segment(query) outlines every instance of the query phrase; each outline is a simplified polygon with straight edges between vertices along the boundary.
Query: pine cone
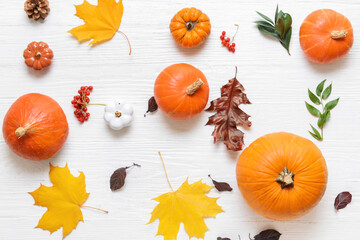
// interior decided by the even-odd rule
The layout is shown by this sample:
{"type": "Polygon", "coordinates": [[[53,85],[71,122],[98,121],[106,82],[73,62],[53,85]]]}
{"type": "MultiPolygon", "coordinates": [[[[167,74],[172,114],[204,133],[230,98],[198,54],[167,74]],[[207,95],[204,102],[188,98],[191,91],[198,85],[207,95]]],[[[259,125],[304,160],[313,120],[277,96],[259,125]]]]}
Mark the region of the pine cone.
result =
{"type": "Polygon", "coordinates": [[[29,18],[31,18],[35,20],[44,19],[46,18],[50,11],[49,4],[48,0],[26,0],[24,4],[24,9],[27,14],[29,18]]]}

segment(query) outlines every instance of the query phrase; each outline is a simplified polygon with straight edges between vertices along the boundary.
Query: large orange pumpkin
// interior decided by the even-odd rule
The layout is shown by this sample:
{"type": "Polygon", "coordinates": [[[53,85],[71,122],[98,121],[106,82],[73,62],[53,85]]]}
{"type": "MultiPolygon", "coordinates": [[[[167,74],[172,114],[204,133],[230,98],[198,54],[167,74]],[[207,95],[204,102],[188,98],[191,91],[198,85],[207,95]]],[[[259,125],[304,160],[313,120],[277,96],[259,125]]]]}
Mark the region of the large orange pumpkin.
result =
{"type": "Polygon", "coordinates": [[[160,73],[155,82],[154,93],[155,99],[160,109],[168,116],[177,120],[186,120],[193,117],[204,109],[208,101],[209,93],[209,88],[207,80],[204,74],[198,69],[189,64],[182,63],[169,66],[160,73]]]}
{"type": "Polygon", "coordinates": [[[293,134],[281,132],[266,135],[256,140],[247,148],[243,152],[238,159],[236,171],[238,186],[243,196],[250,207],[259,214],[267,218],[275,220],[291,220],[302,216],[309,212],[321,199],[325,191],[327,182],[327,168],[325,160],[320,150],[311,141],[293,134]]]}
{"type": "Polygon", "coordinates": [[[175,41],[180,45],[186,48],[192,48],[197,46],[203,42],[210,33],[211,29],[210,19],[207,15],[200,10],[193,7],[191,8],[185,8],[176,13],[172,19],[170,23],[170,30],[175,41]]]}
{"type": "Polygon", "coordinates": [[[349,20],[343,15],[331,9],[322,9],[315,11],[308,15],[302,24],[300,30],[300,44],[305,54],[310,61],[321,64],[327,64],[335,61],[341,58],[348,53],[353,44],[353,29],[349,20]]]}
{"type": "Polygon", "coordinates": [[[22,96],[13,103],[6,115],[3,122],[3,135],[6,142],[12,151],[21,157],[32,160],[43,160],[53,157],[62,148],[67,138],[69,130],[66,117],[62,109],[56,101],[47,96],[36,93],[30,93],[22,96]]]}

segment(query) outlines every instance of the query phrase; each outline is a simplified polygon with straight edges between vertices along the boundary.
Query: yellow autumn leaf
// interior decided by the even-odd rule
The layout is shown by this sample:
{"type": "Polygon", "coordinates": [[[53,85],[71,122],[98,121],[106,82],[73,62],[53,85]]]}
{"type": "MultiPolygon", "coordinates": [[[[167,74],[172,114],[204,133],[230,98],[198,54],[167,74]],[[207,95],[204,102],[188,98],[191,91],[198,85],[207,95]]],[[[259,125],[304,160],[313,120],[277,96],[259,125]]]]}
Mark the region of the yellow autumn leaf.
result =
{"type": "Polygon", "coordinates": [[[157,219],[159,219],[159,225],[157,235],[163,235],[165,240],[171,240],[176,239],[179,231],[180,223],[183,223],[185,230],[189,236],[189,237],[204,238],[206,230],[209,230],[204,221],[204,218],[211,217],[216,217],[217,214],[223,212],[222,208],[216,202],[218,198],[211,198],[206,195],[213,187],[201,182],[201,180],[191,184],[188,183],[188,179],[185,181],[178,190],[173,191],[169,181],[168,181],[172,191],[161,195],[152,200],[159,202],[159,203],[152,212],[151,218],[148,224],[152,223],[157,219]]]}
{"type": "Polygon", "coordinates": [[[79,221],[83,221],[83,216],[80,208],[87,199],[89,195],[86,191],[85,176],[82,171],[78,177],[74,177],[71,173],[67,165],[63,168],[59,167],[55,167],[50,164],[50,168],[49,177],[54,186],[48,187],[41,184],[39,188],[30,193],[35,201],[35,205],[46,207],[47,211],[43,215],[36,227],[41,229],[50,231],[51,234],[62,227],[63,233],[63,239],[74,229],[75,229],[79,221]]]}
{"type": "Polygon", "coordinates": [[[115,34],[118,30],[120,26],[121,21],[123,14],[123,7],[122,0],[117,1],[113,0],[98,0],[98,5],[93,5],[85,0],[81,5],[76,5],[76,16],[84,20],[85,24],[74,28],[68,32],[73,35],[81,42],[93,39],[88,45],[98,43],[112,39],[115,34]]]}

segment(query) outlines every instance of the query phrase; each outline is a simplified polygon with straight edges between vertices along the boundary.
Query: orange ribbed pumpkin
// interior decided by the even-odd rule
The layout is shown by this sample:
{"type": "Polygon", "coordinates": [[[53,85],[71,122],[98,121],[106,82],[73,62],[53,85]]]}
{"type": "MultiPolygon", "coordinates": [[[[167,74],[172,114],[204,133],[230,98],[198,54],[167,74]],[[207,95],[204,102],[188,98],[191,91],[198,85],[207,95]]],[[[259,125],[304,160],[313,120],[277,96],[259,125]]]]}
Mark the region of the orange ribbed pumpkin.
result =
{"type": "Polygon", "coordinates": [[[327,64],[335,61],[341,58],[348,53],[353,44],[353,29],[349,20],[343,15],[331,9],[322,9],[315,11],[308,15],[302,24],[300,30],[300,44],[305,54],[310,61],[321,64],[327,64]]]}
{"type": "Polygon", "coordinates": [[[176,13],[172,19],[170,23],[170,30],[172,35],[175,42],[182,46],[186,48],[192,48],[197,46],[203,42],[210,33],[211,27],[210,20],[208,16],[200,10],[193,7],[191,8],[185,8],[176,13]]]}
{"type": "Polygon", "coordinates": [[[267,218],[275,220],[289,220],[301,217],[309,212],[321,199],[326,189],[327,181],[327,168],[325,160],[321,152],[314,143],[307,139],[293,134],[281,132],[266,135],[256,140],[247,148],[243,151],[238,160],[236,171],[238,186],[243,196],[250,207],[259,214],[267,218]]]}
{"type": "Polygon", "coordinates": [[[207,80],[204,74],[198,69],[189,64],[179,63],[180,64],[175,64],[168,67],[161,72],[155,81],[154,94],[155,99],[160,109],[168,116],[177,120],[186,120],[193,117],[204,109],[208,101],[209,93],[209,88],[207,80]]]}
{"type": "Polygon", "coordinates": [[[62,148],[67,138],[69,130],[66,117],[62,109],[58,103],[50,97],[36,93],[30,93],[22,96],[13,103],[6,115],[3,122],[3,135],[6,142],[12,151],[21,157],[32,160],[43,160],[53,157],[62,148]]]}

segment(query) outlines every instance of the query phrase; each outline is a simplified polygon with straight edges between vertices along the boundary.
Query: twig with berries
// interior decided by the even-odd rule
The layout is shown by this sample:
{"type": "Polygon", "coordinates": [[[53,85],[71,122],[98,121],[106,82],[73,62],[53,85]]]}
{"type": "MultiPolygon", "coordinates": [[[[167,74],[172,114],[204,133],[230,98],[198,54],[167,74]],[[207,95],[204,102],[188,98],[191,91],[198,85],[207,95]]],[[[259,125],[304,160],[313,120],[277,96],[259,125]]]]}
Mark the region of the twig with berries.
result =
{"type": "Polygon", "coordinates": [[[234,39],[238,31],[239,27],[239,25],[237,24],[235,24],[236,28],[236,31],[234,35],[233,35],[231,39],[226,35],[226,31],[223,31],[221,36],[220,37],[221,42],[223,46],[227,47],[227,48],[229,51],[234,53],[235,52],[235,48],[236,44],[235,45],[234,39]]]}
{"type": "Polygon", "coordinates": [[[76,110],[74,111],[74,115],[77,117],[78,121],[82,123],[88,120],[90,116],[90,113],[86,111],[88,110],[87,107],[89,105],[97,105],[106,106],[106,104],[90,104],[90,99],[89,97],[93,88],[93,86],[81,86],[81,87],[78,91],[78,95],[74,96],[73,100],[71,102],[76,110]]]}

